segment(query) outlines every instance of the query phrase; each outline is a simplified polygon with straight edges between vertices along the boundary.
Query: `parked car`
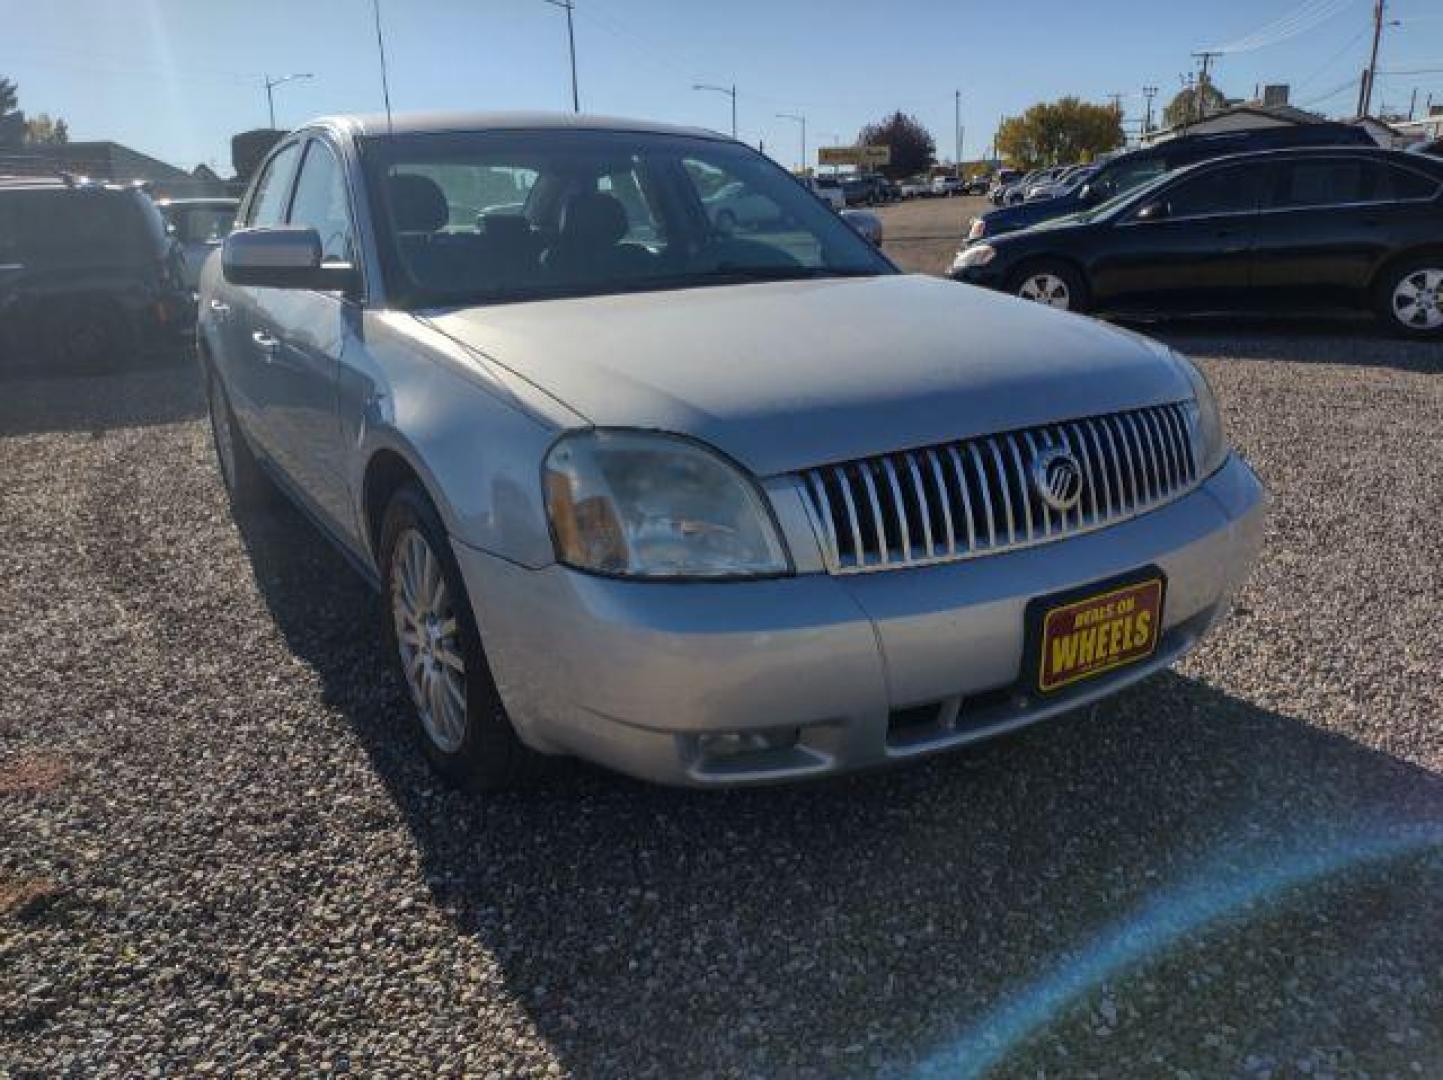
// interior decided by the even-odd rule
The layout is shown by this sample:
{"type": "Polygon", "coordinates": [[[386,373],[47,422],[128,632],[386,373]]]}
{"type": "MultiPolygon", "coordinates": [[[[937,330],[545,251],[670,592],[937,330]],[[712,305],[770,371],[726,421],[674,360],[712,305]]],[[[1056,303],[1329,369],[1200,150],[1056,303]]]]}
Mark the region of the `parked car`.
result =
{"type": "Polygon", "coordinates": [[[193,289],[197,286],[201,267],[210,253],[218,249],[232,226],[238,202],[236,198],[216,197],[159,199],[155,202],[168,224],[174,237],[181,245],[184,260],[186,284],[193,289]]]}
{"type": "Polygon", "coordinates": [[[963,190],[964,194],[975,196],[985,195],[991,187],[991,179],[986,173],[979,173],[965,180],[963,190]]]}
{"type": "Polygon", "coordinates": [[[1376,145],[1363,129],[1347,124],[1321,123],[1307,125],[1178,137],[1144,148],[1117,155],[1104,162],[1089,182],[1053,199],[1007,206],[972,219],[967,238],[972,243],[1092,207],[1170,171],[1194,163],[1236,153],[1293,146],[1332,145],[1372,147],[1376,145]]]}
{"type": "Polygon", "coordinates": [[[1078,166],[1064,172],[1050,181],[1036,185],[1027,193],[1026,202],[1042,201],[1059,197],[1076,191],[1084,184],[1089,182],[1098,170],[1095,166],[1078,166]]]}
{"type": "Polygon", "coordinates": [[[1087,705],[1167,665],[1192,647],[1225,610],[1261,543],[1264,494],[1250,468],[1228,450],[1213,397],[1201,373],[1172,349],[1106,325],[898,270],[774,163],[745,145],[706,131],[569,115],[430,115],[321,120],[283,138],[257,172],[222,254],[202,271],[200,341],[220,474],[239,512],[277,487],[317,520],[385,599],[384,633],[426,754],[447,778],[489,788],[514,780],[533,751],[574,754],[650,780],[704,786],[768,783],[913,760],[1087,705]],[[721,176],[774,203],[785,231],[719,236],[699,192],[721,176]],[[458,226],[451,208],[500,175],[526,178],[525,212],[458,226]]]}
{"type": "Polygon", "coordinates": [[[954,262],[953,277],[1071,310],[1171,311],[1373,309],[1395,330],[1424,338],[1443,339],[1443,161],[1391,150],[1337,147],[1270,151],[1228,157],[1173,172],[1091,210],[964,248],[954,262]]]}
{"type": "Polygon", "coordinates": [[[67,179],[18,178],[0,181],[0,355],[6,368],[32,368],[50,371],[88,371],[123,366],[145,356],[176,353],[185,348],[194,326],[193,301],[184,280],[182,254],[148,195],[138,187],[91,183],[67,179]]]}
{"type": "Polygon", "coordinates": [[[842,181],[843,192],[847,206],[869,206],[878,205],[886,200],[882,177],[874,174],[860,174],[844,177],[842,181]]]}
{"type": "Polygon", "coordinates": [[[931,180],[924,176],[915,176],[903,180],[899,186],[900,196],[904,198],[924,197],[931,194],[931,180]]]}
{"type": "Polygon", "coordinates": [[[803,182],[811,191],[835,210],[839,211],[847,207],[841,183],[835,176],[820,176],[806,177],[803,182]]]}
{"type": "Polygon", "coordinates": [[[931,182],[931,195],[939,197],[951,196],[962,194],[964,185],[962,178],[954,175],[935,176],[931,182]]]}
{"type": "Polygon", "coordinates": [[[750,229],[776,222],[778,208],[775,202],[758,195],[741,182],[730,182],[704,198],[703,203],[708,215],[717,228],[725,232],[734,232],[740,229],[750,229]]]}
{"type": "Polygon", "coordinates": [[[1021,178],[1021,171],[1011,168],[1002,168],[994,175],[992,186],[988,189],[987,198],[995,205],[1000,205],[1007,189],[1021,178]]]}

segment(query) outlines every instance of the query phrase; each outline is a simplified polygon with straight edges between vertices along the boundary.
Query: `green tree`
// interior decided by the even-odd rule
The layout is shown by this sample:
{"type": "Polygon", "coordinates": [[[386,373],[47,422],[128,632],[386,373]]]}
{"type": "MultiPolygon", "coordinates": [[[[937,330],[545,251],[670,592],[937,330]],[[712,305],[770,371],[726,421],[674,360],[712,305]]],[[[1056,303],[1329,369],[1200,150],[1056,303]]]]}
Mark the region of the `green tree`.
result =
{"type": "Polygon", "coordinates": [[[1006,160],[1027,169],[1086,160],[1123,145],[1124,139],[1120,112],[1113,107],[1088,104],[1070,95],[1052,103],[1040,103],[1029,108],[1023,115],[1004,120],[997,137],[997,150],[1006,160]]]}
{"type": "Polygon", "coordinates": [[[36,145],[58,145],[69,142],[67,122],[62,118],[51,118],[47,113],[41,113],[26,121],[26,142],[36,145]]]}
{"type": "Polygon", "coordinates": [[[884,145],[890,147],[890,162],[880,170],[886,176],[897,179],[926,171],[935,161],[935,141],[926,128],[914,117],[897,111],[879,122],[865,126],[858,135],[857,146],[884,145]]]}
{"type": "Polygon", "coordinates": [[[12,80],[0,75],[0,116],[13,111],[18,107],[18,85],[12,80]]]}
{"type": "Polygon", "coordinates": [[[1208,82],[1199,86],[1189,86],[1180,91],[1163,109],[1163,123],[1166,128],[1194,122],[1211,113],[1226,107],[1228,98],[1214,84],[1208,82]]]}

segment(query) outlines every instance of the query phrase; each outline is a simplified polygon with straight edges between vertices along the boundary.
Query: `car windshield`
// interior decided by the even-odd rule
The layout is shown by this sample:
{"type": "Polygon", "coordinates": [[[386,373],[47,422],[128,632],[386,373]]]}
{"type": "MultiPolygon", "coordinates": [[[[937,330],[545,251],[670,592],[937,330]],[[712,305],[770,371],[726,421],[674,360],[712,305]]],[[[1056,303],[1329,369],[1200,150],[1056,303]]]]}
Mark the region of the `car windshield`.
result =
{"type": "Polygon", "coordinates": [[[164,208],[165,216],[173,228],[177,239],[184,243],[219,243],[231,230],[236,212],[235,205],[215,204],[173,204],[164,208]]]}
{"type": "Polygon", "coordinates": [[[896,271],[872,246],[803,186],[769,160],[739,144],[699,137],[618,132],[548,130],[425,134],[365,139],[362,149],[389,292],[403,308],[681,288],[765,280],[888,274],[896,271]]]}

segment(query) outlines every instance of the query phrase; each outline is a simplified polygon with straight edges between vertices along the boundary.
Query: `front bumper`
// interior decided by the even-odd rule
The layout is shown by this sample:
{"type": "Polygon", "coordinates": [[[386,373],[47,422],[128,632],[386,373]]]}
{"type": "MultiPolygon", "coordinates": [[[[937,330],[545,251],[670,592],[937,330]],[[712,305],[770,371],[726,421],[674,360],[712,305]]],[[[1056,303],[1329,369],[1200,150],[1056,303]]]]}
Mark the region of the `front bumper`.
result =
{"type": "Polygon", "coordinates": [[[533,571],[460,544],[455,545],[502,698],[523,740],[542,751],[571,753],[651,781],[698,786],[759,783],[873,767],[976,741],[1084,705],[1171,663],[1199,640],[1252,567],[1261,543],[1266,493],[1250,468],[1235,455],[1200,487],[1178,501],[1116,526],[1043,546],[948,565],[839,577],[817,574],[746,583],[680,584],[631,582],[590,576],[556,565],[533,571]],[[1117,576],[1151,563],[1169,578],[1159,650],[1147,661],[1041,701],[1021,687],[1025,607],[1032,598],[1117,576]],[[743,753],[717,754],[706,737],[719,733],[794,733],[743,753]]]}

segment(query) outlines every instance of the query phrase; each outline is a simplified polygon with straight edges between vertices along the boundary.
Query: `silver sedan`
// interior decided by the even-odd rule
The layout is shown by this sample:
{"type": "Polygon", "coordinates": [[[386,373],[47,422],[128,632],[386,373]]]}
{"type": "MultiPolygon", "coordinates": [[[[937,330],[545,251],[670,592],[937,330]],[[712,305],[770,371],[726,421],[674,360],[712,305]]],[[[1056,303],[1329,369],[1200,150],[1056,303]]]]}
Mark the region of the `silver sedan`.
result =
{"type": "Polygon", "coordinates": [[[1193,364],[1160,344],[1100,323],[943,280],[905,275],[788,174],[744,145],[708,132],[594,118],[510,115],[322,119],[282,139],[257,174],[232,233],[201,275],[199,340],[221,473],[238,512],[280,491],[306,511],[386,597],[385,633],[425,752],[447,777],[486,789],[511,783],[537,754],[575,754],[654,781],[700,786],[780,781],[907,761],[1079,708],[1175,661],[1220,619],[1260,546],[1265,495],[1251,469],[1227,448],[1211,391],[1193,364]],[[716,226],[705,196],[733,184],[776,207],[743,236],[716,226]]]}

